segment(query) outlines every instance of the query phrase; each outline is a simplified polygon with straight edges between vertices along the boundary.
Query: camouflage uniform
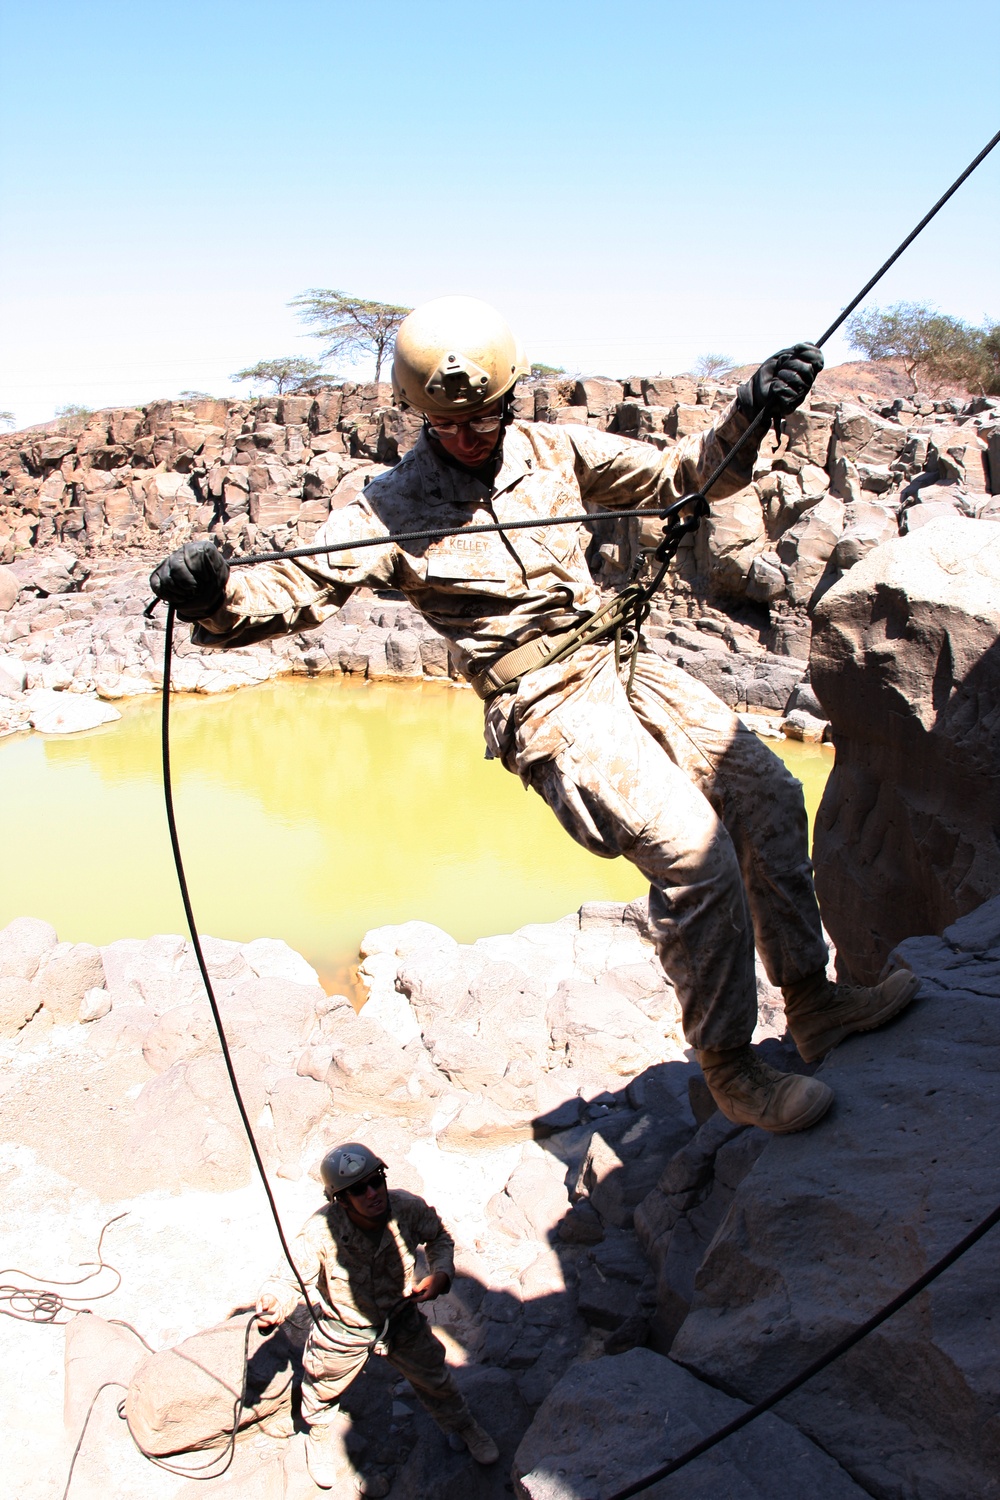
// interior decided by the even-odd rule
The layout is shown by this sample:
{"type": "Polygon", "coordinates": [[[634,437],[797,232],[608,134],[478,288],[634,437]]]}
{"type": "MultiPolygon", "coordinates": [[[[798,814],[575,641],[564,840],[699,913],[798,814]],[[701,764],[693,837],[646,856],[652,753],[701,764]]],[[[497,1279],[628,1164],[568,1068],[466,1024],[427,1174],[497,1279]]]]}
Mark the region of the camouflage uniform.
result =
{"type": "MultiPolygon", "coordinates": [[[[709,690],[642,649],[631,703],[618,677],[609,644],[580,650],[566,661],[529,672],[517,688],[487,702],[485,731],[488,751],[541,795],[576,841],[602,856],[625,855],[649,879],[652,935],[682,1004],[686,1036],[697,1048],[735,1048],[748,1042],[755,1022],[754,937],[772,982],[785,985],[823,969],[827,955],[813,889],[802,789],[778,761],[709,690]]],[[[590,533],[580,524],[381,546],[233,571],[222,607],[193,631],[199,644],[236,645],[318,625],[360,585],[396,588],[448,639],[460,671],[472,678],[502,654],[537,637],[565,632],[601,602],[584,554],[590,533]]],[[[411,530],[669,503],[696,488],[747,425],[734,403],[711,430],[691,436],[666,451],[587,427],[514,422],[505,432],[501,466],[491,489],[469,471],[438,455],[424,434],[397,467],[373,480],[353,503],[333,514],[314,539],[318,544],[411,530]]],[[[749,484],[753,453],[745,449],[712,491],[722,498],[749,484]]]]}
{"type": "MultiPolygon", "coordinates": [[[[416,1247],[423,1244],[429,1271],[454,1276],[454,1243],[434,1209],[417,1196],[399,1189],[389,1193],[389,1220],[377,1243],[353,1222],[336,1201],[311,1216],[297,1238],[291,1253],[307,1287],[316,1289],[311,1299],[321,1315],[321,1329],[311,1324],[303,1356],[302,1417],[312,1427],[325,1427],[337,1421],[337,1398],[358,1375],[377,1344],[411,1384],[423,1405],[446,1432],[455,1431],[469,1420],[469,1412],[446,1365],[444,1351],[415,1304],[408,1305],[384,1333],[386,1320],[413,1291],[416,1247]]],[[[261,1289],[278,1300],[282,1318],[290,1316],[301,1301],[301,1292],[284,1263],[261,1289]]]]}

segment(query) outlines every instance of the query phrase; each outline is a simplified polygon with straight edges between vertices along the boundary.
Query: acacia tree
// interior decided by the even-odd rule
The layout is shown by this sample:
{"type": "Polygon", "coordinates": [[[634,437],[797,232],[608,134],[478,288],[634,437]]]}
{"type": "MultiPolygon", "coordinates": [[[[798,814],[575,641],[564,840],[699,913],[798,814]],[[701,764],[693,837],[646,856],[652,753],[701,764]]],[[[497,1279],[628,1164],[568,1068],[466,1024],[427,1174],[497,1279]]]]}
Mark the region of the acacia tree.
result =
{"type": "Polygon", "coordinates": [[[353,297],[335,290],[313,288],[295,297],[289,305],[298,309],[300,318],[315,328],[313,336],[324,341],[322,359],[347,358],[350,362],[365,354],[374,356],[376,384],[380,378],[382,368],[391,350],[398,328],[412,308],[353,297]]]}
{"type": "Polygon", "coordinates": [[[0,426],[11,428],[14,426],[15,420],[14,412],[6,411],[0,411],[0,426]]]}
{"type": "Polygon", "coordinates": [[[290,389],[296,388],[305,382],[316,378],[321,373],[321,366],[315,362],[302,357],[286,357],[259,361],[254,365],[233,374],[230,378],[233,382],[255,381],[271,386],[278,396],[290,389]]]}
{"type": "Polygon", "coordinates": [[[849,343],[871,360],[893,358],[899,359],[916,392],[918,370],[936,383],[950,380],[967,384],[981,384],[982,346],[987,330],[975,329],[962,321],[918,303],[901,302],[885,309],[872,307],[854,315],[845,326],[849,343]]]}
{"type": "Polygon", "coordinates": [[[725,356],[718,353],[706,353],[699,356],[695,362],[693,374],[706,378],[712,378],[734,367],[735,363],[729,356],[725,356]]]}

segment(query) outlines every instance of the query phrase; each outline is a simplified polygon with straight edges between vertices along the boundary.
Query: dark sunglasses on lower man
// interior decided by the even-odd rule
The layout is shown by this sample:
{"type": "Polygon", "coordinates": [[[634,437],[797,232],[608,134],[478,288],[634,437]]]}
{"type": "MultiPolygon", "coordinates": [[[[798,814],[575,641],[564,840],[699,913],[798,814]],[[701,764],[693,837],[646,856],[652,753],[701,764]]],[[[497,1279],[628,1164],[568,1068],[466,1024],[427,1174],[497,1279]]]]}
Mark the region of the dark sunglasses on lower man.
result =
{"type": "Polygon", "coordinates": [[[386,1184],[386,1173],[382,1169],[362,1180],[347,1187],[344,1191],[352,1197],[363,1197],[369,1188],[378,1189],[386,1184]]]}

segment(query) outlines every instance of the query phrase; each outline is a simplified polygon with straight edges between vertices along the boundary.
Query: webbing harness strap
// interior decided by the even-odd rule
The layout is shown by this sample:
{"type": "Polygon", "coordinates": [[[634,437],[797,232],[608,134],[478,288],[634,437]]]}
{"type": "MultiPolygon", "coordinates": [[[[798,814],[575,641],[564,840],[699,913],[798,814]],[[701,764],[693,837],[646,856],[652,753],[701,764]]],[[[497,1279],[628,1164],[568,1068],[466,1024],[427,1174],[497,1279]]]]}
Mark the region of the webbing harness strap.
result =
{"type": "Polygon", "coordinates": [[[566,659],[581,647],[614,637],[616,667],[620,668],[624,649],[632,653],[627,688],[630,697],[635,673],[639,635],[652,607],[652,602],[684,537],[696,530],[709,508],[706,493],[760,422],[760,417],[752,423],[738,445],[730,451],[700,493],[683,497],[664,512],[665,534],[653,552],[640,548],[632,569],[629,584],[570,631],[554,636],[540,636],[501,656],[488,667],[468,679],[479,696],[487,701],[501,692],[516,689],[526,674],[566,659]],[[636,578],[650,555],[659,566],[650,582],[641,585],[636,578]]]}

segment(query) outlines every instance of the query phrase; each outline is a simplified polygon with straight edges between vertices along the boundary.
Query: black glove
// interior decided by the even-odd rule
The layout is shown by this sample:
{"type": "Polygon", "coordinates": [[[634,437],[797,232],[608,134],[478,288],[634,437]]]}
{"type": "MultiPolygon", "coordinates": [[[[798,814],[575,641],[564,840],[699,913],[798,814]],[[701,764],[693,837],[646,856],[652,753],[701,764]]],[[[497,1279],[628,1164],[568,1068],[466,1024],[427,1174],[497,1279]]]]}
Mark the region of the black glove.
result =
{"type": "Polygon", "coordinates": [[[824,355],[815,345],[801,343],[779,351],[760,366],[751,379],[738,387],[737,400],[743,414],[752,419],[765,409],[775,417],[783,416],[796,409],[806,398],[817,376],[824,366],[824,355]]]}
{"type": "Polygon", "coordinates": [[[179,618],[185,621],[194,621],[213,614],[223,602],[230,569],[221,553],[211,541],[189,542],[170,554],[150,575],[150,587],[157,597],[175,606],[179,618]]]}

